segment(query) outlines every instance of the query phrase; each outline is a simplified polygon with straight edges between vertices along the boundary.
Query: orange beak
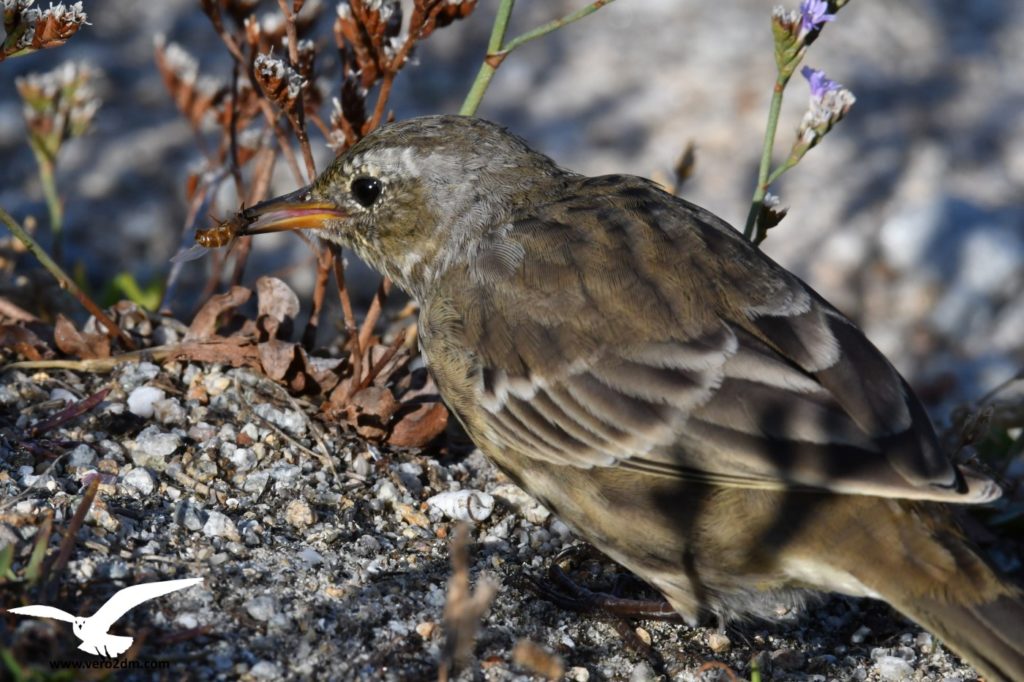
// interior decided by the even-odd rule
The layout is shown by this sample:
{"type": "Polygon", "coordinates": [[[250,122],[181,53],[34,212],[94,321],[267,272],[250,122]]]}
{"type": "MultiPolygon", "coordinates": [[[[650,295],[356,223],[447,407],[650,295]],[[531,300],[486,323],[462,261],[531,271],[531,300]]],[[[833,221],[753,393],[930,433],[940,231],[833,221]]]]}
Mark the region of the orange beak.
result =
{"type": "Polygon", "coordinates": [[[243,211],[242,215],[248,222],[238,236],[302,229],[321,229],[329,219],[346,218],[348,214],[333,203],[310,200],[308,186],[288,194],[261,202],[243,211]]]}

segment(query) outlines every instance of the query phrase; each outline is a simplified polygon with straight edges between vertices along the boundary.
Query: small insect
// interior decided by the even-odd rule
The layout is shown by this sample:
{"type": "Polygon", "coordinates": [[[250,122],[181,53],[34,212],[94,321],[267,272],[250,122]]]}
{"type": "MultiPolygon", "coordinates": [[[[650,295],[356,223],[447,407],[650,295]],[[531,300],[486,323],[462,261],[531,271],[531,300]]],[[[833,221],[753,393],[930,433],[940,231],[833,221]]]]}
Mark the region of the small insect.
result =
{"type": "Polygon", "coordinates": [[[197,229],[195,237],[196,244],[208,248],[215,248],[225,246],[238,236],[251,222],[244,211],[240,211],[230,218],[212,227],[197,229]]]}
{"type": "Polygon", "coordinates": [[[248,217],[245,210],[241,210],[226,220],[222,221],[211,227],[197,229],[195,235],[195,243],[191,248],[180,252],[170,260],[175,263],[186,262],[200,258],[206,254],[209,249],[218,248],[228,245],[236,238],[241,235],[244,230],[251,222],[252,218],[248,217]]]}

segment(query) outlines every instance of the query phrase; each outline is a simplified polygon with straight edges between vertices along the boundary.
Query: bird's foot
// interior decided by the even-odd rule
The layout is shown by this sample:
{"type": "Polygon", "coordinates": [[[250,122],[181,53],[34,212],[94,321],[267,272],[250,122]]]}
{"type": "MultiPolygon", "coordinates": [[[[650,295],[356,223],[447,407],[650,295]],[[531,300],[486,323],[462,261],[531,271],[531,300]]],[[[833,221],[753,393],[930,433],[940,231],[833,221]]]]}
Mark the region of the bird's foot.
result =
{"type": "Polygon", "coordinates": [[[585,545],[571,547],[559,553],[548,567],[548,581],[527,577],[527,586],[539,596],[562,608],[590,615],[627,619],[661,620],[682,622],[682,617],[662,598],[639,599],[620,597],[624,585],[636,580],[631,574],[619,574],[610,593],[590,589],[575,581],[569,574],[580,558],[592,558],[596,553],[594,549],[585,545]]]}

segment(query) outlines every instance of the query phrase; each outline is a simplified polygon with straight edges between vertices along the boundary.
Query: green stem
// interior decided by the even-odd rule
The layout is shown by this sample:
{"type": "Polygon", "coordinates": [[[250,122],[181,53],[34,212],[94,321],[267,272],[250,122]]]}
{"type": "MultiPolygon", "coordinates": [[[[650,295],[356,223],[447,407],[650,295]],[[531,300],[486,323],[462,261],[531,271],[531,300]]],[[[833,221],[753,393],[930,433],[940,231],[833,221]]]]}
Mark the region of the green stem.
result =
{"type": "Polygon", "coordinates": [[[54,258],[58,262],[62,260],[62,236],[64,212],[63,205],[57,189],[56,182],[55,165],[48,159],[37,153],[37,159],[39,167],[39,174],[48,211],[53,239],[54,258]]]}
{"type": "Polygon", "coordinates": [[[8,228],[55,278],[60,286],[70,292],[97,321],[104,326],[111,338],[119,338],[128,349],[134,349],[135,345],[129,336],[114,323],[75,283],[18,222],[13,219],[4,209],[0,208],[0,219],[8,228]]]}
{"type": "Polygon", "coordinates": [[[485,92],[498,67],[511,52],[522,45],[590,15],[615,0],[595,0],[577,11],[543,25],[516,37],[505,45],[504,39],[512,9],[515,0],[501,0],[489,42],[487,54],[460,110],[460,115],[475,115],[485,92]]]}
{"type": "Polygon", "coordinates": [[[754,239],[757,220],[765,195],[770,184],[769,176],[773,147],[785,88],[792,73],[779,73],[774,87],[771,101],[760,163],[757,183],[744,229],[744,235],[749,241],[754,239]]]}
{"type": "Polygon", "coordinates": [[[596,0],[588,5],[573,13],[547,23],[533,30],[516,37],[504,47],[502,51],[507,54],[525,43],[543,36],[549,33],[581,19],[595,12],[605,5],[611,4],[614,0],[596,0]]]}
{"type": "Polygon", "coordinates": [[[503,58],[492,60],[491,56],[501,51],[513,7],[516,0],[501,0],[491,33],[488,45],[487,54],[459,112],[460,115],[471,116],[475,114],[479,106],[483,96],[498,66],[503,58]]]}

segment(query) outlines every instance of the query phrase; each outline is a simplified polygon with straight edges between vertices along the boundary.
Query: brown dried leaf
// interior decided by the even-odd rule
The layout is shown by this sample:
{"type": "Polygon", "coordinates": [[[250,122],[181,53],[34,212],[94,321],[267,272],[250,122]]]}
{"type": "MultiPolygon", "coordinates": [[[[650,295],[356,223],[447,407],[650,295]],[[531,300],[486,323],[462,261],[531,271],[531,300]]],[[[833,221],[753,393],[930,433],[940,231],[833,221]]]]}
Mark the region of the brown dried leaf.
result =
{"type": "Polygon", "coordinates": [[[65,354],[84,359],[110,358],[110,338],[103,334],[92,334],[78,331],[70,320],[62,314],[58,314],[54,329],[54,341],[57,347],[65,354]]]}
{"type": "Polygon", "coordinates": [[[300,311],[300,305],[299,298],[289,286],[281,280],[273,277],[263,276],[258,279],[256,284],[258,300],[258,314],[270,316],[279,322],[283,322],[288,319],[294,319],[300,311]]]}
{"type": "Polygon", "coordinates": [[[246,288],[234,285],[230,290],[222,294],[213,296],[204,304],[194,318],[186,335],[186,341],[191,341],[210,338],[214,336],[217,330],[219,317],[224,313],[230,311],[247,302],[252,295],[252,291],[246,288]]]}
{"type": "Polygon", "coordinates": [[[372,440],[382,440],[387,434],[390,420],[399,407],[399,403],[395,399],[390,390],[375,386],[370,386],[359,391],[352,396],[344,408],[345,420],[355,428],[358,434],[365,438],[372,440]]]}
{"type": "Polygon", "coordinates": [[[397,447],[424,447],[444,432],[447,425],[449,413],[444,404],[440,402],[433,403],[403,404],[387,442],[397,447]],[[411,405],[412,409],[405,412],[411,405]]]}
{"type": "Polygon", "coordinates": [[[16,324],[2,324],[0,328],[0,347],[13,350],[16,354],[28,360],[37,361],[53,356],[52,350],[33,332],[29,329],[16,324]]]}
{"type": "Polygon", "coordinates": [[[295,361],[296,357],[297,344],[276,339],[270,339],[258,344],[259,357],[266,375],[276,381],[282,381],[288,373],[289,369],[295,361]]]}

